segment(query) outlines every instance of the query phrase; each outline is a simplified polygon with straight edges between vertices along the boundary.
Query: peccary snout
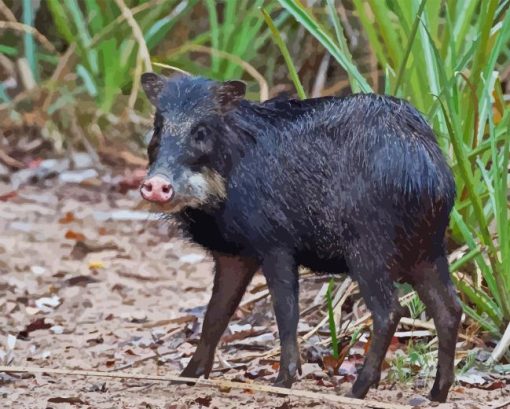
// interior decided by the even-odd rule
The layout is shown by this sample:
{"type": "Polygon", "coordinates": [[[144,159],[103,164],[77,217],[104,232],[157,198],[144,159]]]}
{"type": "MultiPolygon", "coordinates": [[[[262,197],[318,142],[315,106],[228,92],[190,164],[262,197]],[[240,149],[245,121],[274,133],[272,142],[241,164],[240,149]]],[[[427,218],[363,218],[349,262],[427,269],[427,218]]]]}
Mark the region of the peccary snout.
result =
{"type": "Polygon", "coordinates": [[[146,200],[156,203],[164,203],[168,202],[172,199],[173,193],[173,189],[168,180],[161,176],[154,176],[145,180],[142,184],[140,190],[142,197],[146,200]]]}

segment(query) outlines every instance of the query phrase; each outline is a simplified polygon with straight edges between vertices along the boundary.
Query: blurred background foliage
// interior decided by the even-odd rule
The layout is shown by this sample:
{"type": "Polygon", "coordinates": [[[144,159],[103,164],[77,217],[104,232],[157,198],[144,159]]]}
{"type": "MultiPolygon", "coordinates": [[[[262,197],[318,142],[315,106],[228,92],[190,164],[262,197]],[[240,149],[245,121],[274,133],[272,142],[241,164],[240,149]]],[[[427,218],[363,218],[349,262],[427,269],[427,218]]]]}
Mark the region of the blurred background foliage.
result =
{"type": "Polygon", "coordinates": [[[144,136],[150,127],[150,107],[140,92],[139,76],[143,71],[154,70],[170,75],[175,72],[161,64],[218,80],[240,78],[248,83],[248,97],[255,100],[269,98],[283,91],[298,96],[346,95],[352,92],[377,92],[395,95],[409,100],[422,111],[433,127],[455,173],[458,192],[448,243],[453,277],[461,291],[465,311],[479,329],[501,338],[510,321],[509,130],[510,118],[510,0],[344,0],[23,0],[0,0],[0,146],[13,167],[19,164],[18,156],[42,147],[56,153],[73,149],[86,149],[93,155],[109,153],[119,143],[138,153],[146,143],[144,136]]]}

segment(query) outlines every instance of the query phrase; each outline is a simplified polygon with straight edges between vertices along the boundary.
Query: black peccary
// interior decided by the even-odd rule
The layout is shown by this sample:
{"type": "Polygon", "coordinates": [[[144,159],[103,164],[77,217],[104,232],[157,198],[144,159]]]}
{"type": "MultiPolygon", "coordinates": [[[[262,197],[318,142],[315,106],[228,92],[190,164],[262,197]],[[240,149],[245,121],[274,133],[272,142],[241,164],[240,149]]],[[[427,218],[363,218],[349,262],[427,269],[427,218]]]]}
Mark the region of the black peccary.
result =
{"type": "Polygon", "coordinates": [[[245,101],[245,84],[239,81],[215,82],[201,78],[183,77],[170,80],[152,73],[142,75],[142,85],[149,99],[157,107],[153,136],[148,149],[150,163],[148,175],[141,188],[142,197],[160,205],[160,211],[173,213],[191,239],[211,252],[215,262],[214,290],[205,316],[201,338],[195,354],[181,375],[191,377],[208,376],[212,368],[215,349],[221,336],[256,270],[261,268],[270,289],[281,343],[281,360],[276,385],[290,387],[301,366],[297,340],[298,308],[298,264],[319,272],[337,273],[348,272],[357,282],[373,318],[373,337],[364,365],[352,388],[352,396],[361,398],[379,381],[381,364],[404,308],[399,304],[394,281],[409,282],[414,286],[435,322],[439,340],[438,368],[430,398],[444,402],[454,378],[454,354],[461,309],[449,275],[443,240],[455,194],[454,180],[431,129],[419,113],[408,102],[388,96],[361,94],[343,98],[328,97],[301,101],[276,99],[261,103],[245,101]]]}

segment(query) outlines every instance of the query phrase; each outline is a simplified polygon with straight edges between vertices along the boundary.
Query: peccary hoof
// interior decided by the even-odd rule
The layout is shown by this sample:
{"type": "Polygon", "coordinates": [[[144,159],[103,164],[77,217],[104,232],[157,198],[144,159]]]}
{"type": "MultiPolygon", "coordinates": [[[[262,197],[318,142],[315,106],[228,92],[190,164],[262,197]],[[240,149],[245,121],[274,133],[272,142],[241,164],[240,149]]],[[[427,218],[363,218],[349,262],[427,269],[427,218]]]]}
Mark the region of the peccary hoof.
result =
{"type": "Polygon", "coordinates": [[[273,382],[273,386],[283,388],[291,388],[294,381],[294,378],[287,376],[278,376],[274,383],[273,382]]]}

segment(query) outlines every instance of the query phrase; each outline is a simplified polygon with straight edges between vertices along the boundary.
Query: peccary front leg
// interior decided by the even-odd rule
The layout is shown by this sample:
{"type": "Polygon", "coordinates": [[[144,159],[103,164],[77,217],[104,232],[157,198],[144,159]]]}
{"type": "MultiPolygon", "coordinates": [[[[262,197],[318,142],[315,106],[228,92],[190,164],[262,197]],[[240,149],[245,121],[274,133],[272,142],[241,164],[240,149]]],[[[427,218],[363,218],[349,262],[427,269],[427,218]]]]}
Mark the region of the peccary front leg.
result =
{"type": "Polygon", "coordinates": [[[286,251],[280,250],[273,252],[264,259],[262,269],[267,281],[271,296],[277,323],[281,347],[280,370],[274,385],[281,387],[291,387],[297,372],[301,373],[301,366],[298,346],[297,343],[297,328],[299,317],[298,293],[299,289],[297,266],[292,256],[286,251]]]}
{"type": "Polygon", "coordinates": [[[231,317],[235,311],[242,297],[258,266],[254,260],[241,257],[235,257],[214,253],[215,269],[214,285],[211,298],[205,316],[199,343],[193,357],[180,375],[186,377],[208,377],[213,365],[215,349],[231,317]]]}
{"type": "Polygon", "coordinates": [[[431,400],[441,402],[446,400],[449,390],[454,381],[454,365],[455,351],[458,329],[462,313],[461,307],[448,271],[448,263],[446,258],[444,254],[432,263],[419,266],[415,272],[416,280],[415,287],[427,310],[434,320],[439,342],[437,374],[429,396],[431,400]]]}

